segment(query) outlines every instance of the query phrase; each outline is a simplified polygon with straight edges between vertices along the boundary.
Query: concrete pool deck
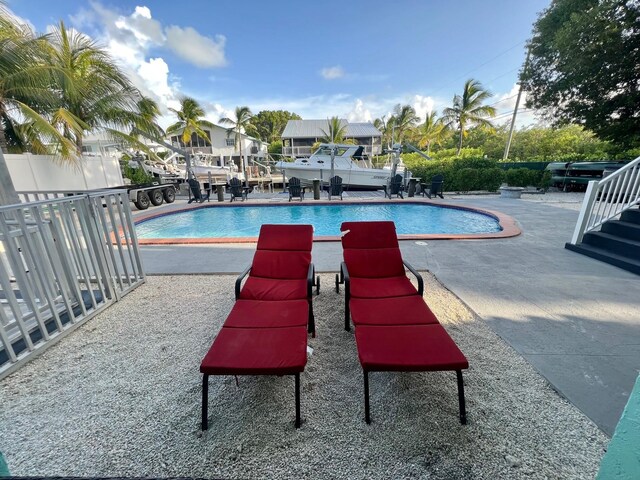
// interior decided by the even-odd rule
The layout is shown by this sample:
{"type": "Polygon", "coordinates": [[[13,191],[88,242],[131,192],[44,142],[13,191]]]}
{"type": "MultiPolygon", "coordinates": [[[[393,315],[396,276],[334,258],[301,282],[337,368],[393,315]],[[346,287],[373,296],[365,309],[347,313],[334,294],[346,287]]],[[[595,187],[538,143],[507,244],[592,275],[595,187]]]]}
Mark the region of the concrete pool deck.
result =
{"type": "MultiPolygon", "coordinates": [[[[401,248],[406,259],[418,269],[431,271],[449,289],[481,317],[564,396],[581,410],[607,434],[611,435],[630,394],[640,368],[640,285],[636,275],[564,249],[564,244],[570,237],[577,219],[579,195],[556,194],[519,199],[506,199],[495,196],[445,196],[446,202],[502,212],[515,218],[523,232],[520,236],[507,239],[402,241],[401,248]],[[571,199],[566,205],[561,198],[571,199]]],[[[149,274],[237,273],[251,262],[255,244],[186,245],[141,246],[145,271],[149,274]]],[[[340,243],[319,242],[314,244],[313,257],[317,270],[323,272],[336,271],[342,256],[340,243]]],[[[180,208],[172,205],[163,208],[180,208]]]]}

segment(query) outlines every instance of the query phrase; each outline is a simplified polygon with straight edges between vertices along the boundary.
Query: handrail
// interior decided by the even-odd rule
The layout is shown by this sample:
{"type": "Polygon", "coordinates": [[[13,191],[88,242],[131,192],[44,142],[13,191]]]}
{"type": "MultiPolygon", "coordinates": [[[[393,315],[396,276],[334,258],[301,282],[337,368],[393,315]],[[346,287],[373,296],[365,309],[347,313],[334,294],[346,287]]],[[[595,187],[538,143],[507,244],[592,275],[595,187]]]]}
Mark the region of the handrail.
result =
{"type": "Polygon", "coordinates": [[[575,245],[581,242],[585,233],[592,231],[600,227],[603,223],[640,204],[640,156],[631,162],[599,181],[593,181],[589,182],[575,229],[570,243],[575,245]]]}

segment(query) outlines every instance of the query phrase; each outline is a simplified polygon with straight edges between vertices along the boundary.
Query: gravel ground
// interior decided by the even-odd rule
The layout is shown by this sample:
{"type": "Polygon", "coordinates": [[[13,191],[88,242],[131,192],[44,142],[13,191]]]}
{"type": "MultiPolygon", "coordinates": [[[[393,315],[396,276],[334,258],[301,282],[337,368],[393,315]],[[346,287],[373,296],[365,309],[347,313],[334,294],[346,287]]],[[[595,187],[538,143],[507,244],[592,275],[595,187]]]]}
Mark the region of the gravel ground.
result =
{"type": "Polygon", "coordinates": [[[431,275],[425,274],[427,301],[467,356],[472,367],[465,375],[469,425],[459,425],[454,373],[371,374],[372,425],[365,425],[361,374],[352,333],[342,329],[343,296],[329,288],[334,277],[322,274],[323,292],[314,300],[319,336],[309,341],[314,350],[302,379],[302,429],[294,430],[293,378],[289,377],[240,377],[238,388],[233,377],[212,377],[210,384],[210,431],[200,434],[200,381],[198,365],[233,303],[233,276],[150,277],[144,285],[0,383],[0,446],[14,475],[264,478],[487,478],[593,478],[609,439],[574,407],[562,398],[520,357],[431,275]]]}

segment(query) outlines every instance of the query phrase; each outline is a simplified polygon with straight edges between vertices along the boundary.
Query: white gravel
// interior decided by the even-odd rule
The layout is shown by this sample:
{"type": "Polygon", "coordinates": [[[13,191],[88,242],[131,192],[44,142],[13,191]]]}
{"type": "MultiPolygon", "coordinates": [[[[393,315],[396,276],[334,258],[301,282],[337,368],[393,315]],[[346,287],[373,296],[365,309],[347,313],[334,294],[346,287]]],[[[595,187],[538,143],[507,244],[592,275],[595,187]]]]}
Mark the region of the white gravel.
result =
{"type": "Polygon", "coordinates": [[[471,369],[465,374],[469,425],[459,425],[454,373],[371,374],[372,425],[364,424],[362,378],[352,334],[342,329],[343,296],[329,288],[334,278],[327,273],[322,276],[323,293],[314,300],[319,336],[309,341],[314,350],[302,379],[302,428],[295,431],[292,377],[240,377],[238,388],[233,377],[212,377],[210,384],[210,431],[200,434],[200,375],[197,368],[233,303],[233,276],[200,276],[152,277],[135,291],[14,374],[0,382],[0,446],[14,475],[263,478],[489,478],[594,478],[608,440],[584,415],[558,395],[530,366],[431,276],[425,273],[427,301],[470,360],[471,369]]]}

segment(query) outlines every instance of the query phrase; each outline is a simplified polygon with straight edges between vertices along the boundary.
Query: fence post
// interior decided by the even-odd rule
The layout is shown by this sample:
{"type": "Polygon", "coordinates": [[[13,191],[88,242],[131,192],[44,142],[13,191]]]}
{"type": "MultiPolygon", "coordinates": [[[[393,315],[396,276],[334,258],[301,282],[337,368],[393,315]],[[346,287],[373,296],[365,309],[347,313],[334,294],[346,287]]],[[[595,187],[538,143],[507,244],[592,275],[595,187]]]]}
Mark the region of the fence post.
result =
{"type": "Polygon", "coordinates": [[[581,242],[591,215],[594,202],[596,197],[598,181],[594,180],[589,182],[588,185],[575,229],[570,244],[576,245],[581,242]]]}

